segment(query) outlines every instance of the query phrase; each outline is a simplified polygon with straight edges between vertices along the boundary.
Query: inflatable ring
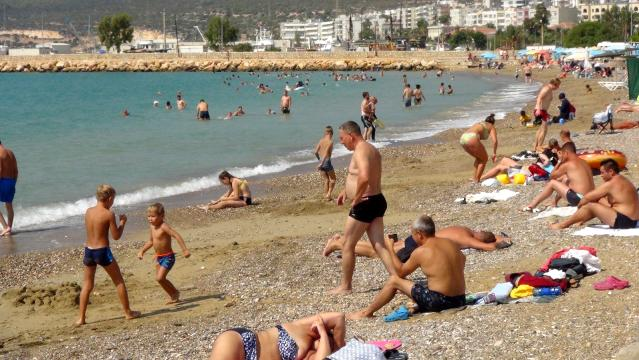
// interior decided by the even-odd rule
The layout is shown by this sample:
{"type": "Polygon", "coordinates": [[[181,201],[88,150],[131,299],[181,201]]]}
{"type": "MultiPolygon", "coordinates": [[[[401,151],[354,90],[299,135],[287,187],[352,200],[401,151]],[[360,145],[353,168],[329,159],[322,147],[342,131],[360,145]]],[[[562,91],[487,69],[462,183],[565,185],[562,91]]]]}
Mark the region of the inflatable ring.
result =
{"type": "Polygon", "coordinates": [[[624,169],[627,163],[627,159],[624,153],[616,150],[594,150],[592,151],[584,151],[577,154],[580,158],[586,161],[593,170],[599,170],[602,161],[607,159],[611,159],[618,163],[620,169],[624,169]]]}

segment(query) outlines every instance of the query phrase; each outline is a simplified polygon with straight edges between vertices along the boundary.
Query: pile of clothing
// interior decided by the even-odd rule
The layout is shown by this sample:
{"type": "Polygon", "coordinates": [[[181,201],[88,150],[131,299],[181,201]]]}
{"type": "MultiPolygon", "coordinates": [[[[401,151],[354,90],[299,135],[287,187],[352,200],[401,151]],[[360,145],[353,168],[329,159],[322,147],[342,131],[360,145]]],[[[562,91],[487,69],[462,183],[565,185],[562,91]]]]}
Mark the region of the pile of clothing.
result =
{"type": "Polygon", "coordinates": [[[596,256],[597,252],[596,248],[585,246],[574,248],[566,248],[552,254],[534,275],[528,272],[511,273],[505,276],[505,282],[497,284],[490,292],[485,293],[471,294],[467,296],[467,305],[476,305],[516,303],[523,302],[550,302],[570,288],[579,286],[579,282],[583,277],[601,272],[601,260],[596,256]]]}

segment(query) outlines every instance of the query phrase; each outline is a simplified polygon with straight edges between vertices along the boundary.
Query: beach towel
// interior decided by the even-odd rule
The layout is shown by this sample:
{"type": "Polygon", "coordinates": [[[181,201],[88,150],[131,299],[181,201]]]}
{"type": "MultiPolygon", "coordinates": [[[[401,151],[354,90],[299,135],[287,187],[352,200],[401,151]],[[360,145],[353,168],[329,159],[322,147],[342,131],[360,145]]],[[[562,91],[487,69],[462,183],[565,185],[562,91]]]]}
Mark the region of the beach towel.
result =
{"type": "Polygon", "coordinates": [[[499,201],[504,201],[509,199],[513,197],[519,193],[508,189],[502,189],[502,190],[491,192],[490,193],[484,192],[479,193],[475,194],[471,194],[467,195],[463,198],[456,199],[455,202],[462,203],[489,203],[499,201]]]}
{"type": "Polygon", "coordinates": [[[534,217],[529,220],[535,220],[552,216],[567,217],[572,216],[579,209],[576,207],[555,207],[546,210],[538,214],[534,217]]]}
{"type": "Polygon", "coordinates": [[[571,234],[577,236],[600,236],[605,235],[622,237],[639,236],[639,228],[629,229],[612,229],[607,225],[592,225],[576,231],[571,234]]]}

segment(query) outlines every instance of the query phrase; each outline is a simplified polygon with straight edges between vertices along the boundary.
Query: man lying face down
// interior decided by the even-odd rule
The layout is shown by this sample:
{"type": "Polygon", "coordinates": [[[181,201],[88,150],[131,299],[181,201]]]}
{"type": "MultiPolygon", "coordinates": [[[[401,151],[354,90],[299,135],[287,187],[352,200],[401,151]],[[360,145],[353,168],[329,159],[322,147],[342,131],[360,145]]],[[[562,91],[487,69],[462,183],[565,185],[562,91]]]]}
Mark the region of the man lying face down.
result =
{"type": "Polygon", "coordinates": [[[421,215],[413,224],[411,229],[412,237],[419,246],[412,253],[406,262],[402,263],[393,251],[393,242],[387,240],[386,245],[390,250],[397,275],[391,275],[380,292],[375,297],[370,305],[365,309],[348,315],[348,319],[360,319],[366,317],[372,317],[374,313],[392,300],[398,290],[410,297],[417,304],[419,312],[434,312],[462,306],[465,304],[465,280],[464,276],[465,256],[461,253],[460,248],[454,241],[435,236],[435,224],[429,216],[421,215]],[[428,287],[404,279],[419,267],[428,280],[428,287]]]}

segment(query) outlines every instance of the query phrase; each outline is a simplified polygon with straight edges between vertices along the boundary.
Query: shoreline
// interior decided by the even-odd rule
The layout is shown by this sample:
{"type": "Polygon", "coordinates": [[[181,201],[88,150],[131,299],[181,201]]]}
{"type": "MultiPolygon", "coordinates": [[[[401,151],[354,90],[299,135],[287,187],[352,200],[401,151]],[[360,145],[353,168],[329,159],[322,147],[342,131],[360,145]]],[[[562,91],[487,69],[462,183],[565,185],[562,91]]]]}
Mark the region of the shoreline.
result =
{"type": "MultiPolygon", "coordinates": [[[[123,270],[134,309],[143,311],[147,317],[134,321],[123,321],[112,284],[102,271],[98,271],[87,326],[79,329],[69,327],[77,314],[77,306],[56,302],[52,305],[14,306],[11,290],[0,297],[0,324],[7,332],[0,336],[0,354],[11,359],[81,357],[88,353],[111,357],[162,358],[177,357],[206,358],[214,338],[224,329],[240,325],[256,330],[321,311],[353,311],[367,305],[388,275],[379,260],[358,258],[352,296],[330,297],[324,291],[334,286],[339,276],[340,260],[320,256],[326,237],[341,230],[348,209],[321,201],[320,178],[316,172],[263,179],[265,201],[259,205],[207,214],[188,208],[170,210],[167,221],[183,235],[193,255],[189,260],[179,257],[170,277],[183,293],[186,303],[175,307],[163,306],[163,292],[153,280],[151,259],[137,260],[134,249],[145,240],[146,231],[129,235],[124,243],[113,242],[114,253],[123,270]]],[[[517,211],[541,188],[541,183],[510,188],[521,193],[510,201],[486,205],[454,204],[453,199],[466,193],[491,190],[467,182],[473,163],[457,143],[461,129],[440,132],[434,144],[410,144],[382,149],[384,163],[383,188],[390,207],[384,219],[386,230],[405,235],[407,226],[417,214],[432,213],[438,226],[460,225],[509,233],[515,242],[510,248],[493,252],[468,251],[466,258],[466,284],[468,292],[488,290],[508,272],[534,270],[552,253],[566,246],[585,245],[597,247],[605,272],[582,280],[582,286],[548,304],[526,304],[489,306],[445,314],[419,315],[407,321],[385,324],[381,317],[407,300],[399,295],[373,319],[347,323],[347,335],[372,340],[394,337],[402,340],[411,359],[446,358],[499,358],[508,353],[515,358],[545,358],[550,354],[559,359],[579,358],[590,359],[610,358],[623,346],[637,341],[639,289],[635,287],[610,293],[593,291],[591,284],[610,274],[638,283],[635,260],[639,255],[634,238],[574,237],[569,231],[555,232],[548,229],[546,220],[530,221],[531,215],[517,211]],[[580,347],[565,347],[578,340],[580,347]]],[[[81,282],[81,248],[38,254],[30,253],[0,258],[0,289],[26,286],[27,291],[50,288],[67,292],[64,282],[81,282]]],[[[593,80],[569,79],[561,86],[578,108],[578,119],[566,125],[579,134],[574,140],[579,147],[613,146],[627,153],[630,164],[636,164],[639,150],[634,148],[639,131],[633,130],[611,135],[583,135],[593,113],[620,94],[603,90],[593,80]],[[582,84],[591,84],[595,93],[586,96],[582,84]]],[[[510,154],[531,146],[535,130],[519,126],[516,114],[510,113],[497,125],[501,154],[510,154]]],[[[623,174],[638,182],[639,173],[635,165],[623,174]]],[[[555,68],[538,74],[544,81],[556,73],[555,68]]],[[[552,125],[546,138],[555,137],[561,127],[552,125]]],[[[339,168],[337,190],[343,185],[344,170],[339,168]]]]}

